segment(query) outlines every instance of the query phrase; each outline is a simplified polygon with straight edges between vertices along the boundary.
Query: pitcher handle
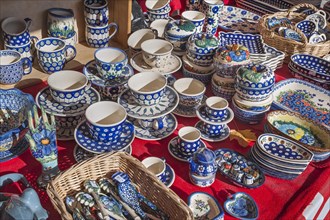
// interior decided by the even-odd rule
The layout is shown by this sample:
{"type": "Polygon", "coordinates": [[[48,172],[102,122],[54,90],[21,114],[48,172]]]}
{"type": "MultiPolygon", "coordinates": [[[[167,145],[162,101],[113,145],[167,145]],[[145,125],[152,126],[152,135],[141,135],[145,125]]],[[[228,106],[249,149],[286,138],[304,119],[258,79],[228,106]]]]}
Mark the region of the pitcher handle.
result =
{"type": "Polygon", "coordinates": [[[76,57],[76,48],[74,46],[70,45],[66,45],[66,53],[65,58],[66,62],[70,62],[72,60],[76,57]],[[69,57],[67,53],[68,49],[72,49],[74,52],[72,57],[69,57]]]}
{"type": "Polygon", "coordinates": [[[117,33],[118,29],[118,25],[114,22],[113,22],[109,24],[108,25],[108,31],[110,31],[110,28],[113,27],[114,27],[114,32],[109,36],[109,40],[117,33]]]}
{"type": "Polygon", "coordinates": [[[26,75],[31,73],[32,71],[32,63],[30,59],[25,57],[26,58],[22,58],[23,64],[23,75],[26,75]]]}

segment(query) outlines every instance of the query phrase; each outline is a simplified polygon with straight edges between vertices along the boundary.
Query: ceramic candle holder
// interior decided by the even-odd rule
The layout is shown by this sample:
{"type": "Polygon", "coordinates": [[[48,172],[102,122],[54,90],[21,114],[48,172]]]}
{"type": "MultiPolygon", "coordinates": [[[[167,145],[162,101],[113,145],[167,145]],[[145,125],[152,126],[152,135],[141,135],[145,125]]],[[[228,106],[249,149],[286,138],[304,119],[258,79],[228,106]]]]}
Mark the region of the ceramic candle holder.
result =
{"type": "Polygon", "coordinates": [[[96,64],[97,69],[102,78],[106,80],[110,80],[116,78],[116,77],[121,75],[124,67],[128,64],[128,59],[126,53],[122,50],[117,48],[109,47],[108,48],[104,48],[96,50],[94,54],[94,56],[96,64]]]}
{"type": "Polygon", "coordinates": [[[206,90],[205,85],[201,82],[198,80],[191,78],[182,78],[177,80],[176,80],[173,86],[179,95],[180,102],[179,103],[181,106],[194,108],[195,107],[199,105],[203,99],[204,94],[206,90]]]}
{"type": "Polygon", "coordinates": [[[204,23],[205,21],[205,14],[201,12],[197,11],[186,11],[182,13],[182,17],[185,19],[190,21],[195,25],[196,29],[196,33],[202,32],[204,23]]]}
{"type": "Polygon", "coordinates": [[[156,39],[152,39],[150,40],[144,41],[141,45],[142,52],[143,56],[143,59],[149,66],[154,67],[161,68],[165,67],[173,49],[173,45],[171,43],[164,40],[156,39]]]}
{"type": "Polygon", "coordinates": [[[127,115],[126,110],[120,105],[114,102],[108,101],[102,101],[93,104],[87,108],[85,114],[87,121],[87,125],[89,126],[92,137],[96,140],[103,142],[112,142],[118,138],[122,130],[123,125],[125,122],[127,115]]]}
{"type": "Polygon", "coordinates": [[[141,51],[141,45],[144,41],[157,38],[158,33],[157,30],[153,29],[140,29],[131,34],[129,38],[128,39],[128,44],[130,52],[131,57],[132,56],[136,53],[141,51]]]}
{"type": "Polygon", "coordinates": [[[225,99],[220,97],[212,96],[214,97],[209,97],[206,101],[206,112],[209,117],[214,118],[223,118],[227,117],[228,111],[227,112],[228,105],[228,101],[225,99]]]}
{"type": "Polygon", "coordinates": [[[194,127],[188,126],[181,128],[178,133],[179,138],[178,141],[178,147],[181,153],[185,155],[191,155],[198,150],[198,149],[201,145],[201,139],[200,141],[201,135],[201,134],[199,130],[194,127]]]}
{"type": "Polygon", "coordinates": [[[158,73],[152,72],[144,72],[133,75],[128,81],[128,86],[137,103],[138,103],[143,106],[148,106],[157,104],[160,100],[164,93],[167,82],[166,77],[158,73]]]}
{"type": "Polygon", "coordinates": [[[84,3],[84,9],[85,21],[87,25],[94,26],[103,26],[109,23],[109,15],[108,2],[105,0],[85,0],[84,3]]]}
{"type": "Polygon", "coordinates": [[[91,85],[88,80],[86,76],[79,72],[70,70],[65,70],[56,72],[49,76],[47,80],[48,84],[50,88],[51,94],[54,100],[64,105],[74,105],[84,97],[85,92],[89,89],[91,85]]]}
{"type": "Polygon", "coordinates": [[[166,176],[165,172],[166,166],[165,159],[163,159],[156,157],[148,157],[143,160],[142,163],[147,169],[155,175],[163,182],[165,182],[166,178],[166,176]]]}

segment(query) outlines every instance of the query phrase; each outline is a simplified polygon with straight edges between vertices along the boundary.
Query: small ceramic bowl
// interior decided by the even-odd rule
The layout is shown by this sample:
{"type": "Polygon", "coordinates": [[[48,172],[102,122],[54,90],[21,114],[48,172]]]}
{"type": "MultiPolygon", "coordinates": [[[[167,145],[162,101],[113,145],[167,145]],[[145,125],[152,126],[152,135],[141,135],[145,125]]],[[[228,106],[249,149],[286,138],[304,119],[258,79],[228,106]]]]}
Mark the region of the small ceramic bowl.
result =
{"type": "Polygon", "coordinates": [[[216,50],[218,47],[219,40],[214,36],[213,35],[208,33],[203,32],[201,33],[197,33],[193,35],[188,39],[187,46],[187,51],[188,49],[191,53],[192,54],[197,54],[204,55],[208,54],[213,56],[215,54],[216,50]]]}
{"type": "Polygon", "coordinates": [[[223,118],[227,117],[228,111],[227,112],[228,105],[229,105],[227,100],[223,98],[215,96],[214,96],[206,99],[206,106],[205,110],[207,114],[210,118],[223,118]]]}
{"type": "Polygon", "coordinates": [[[146,7],[149,12],[158,13],[169,12],[167,11],[171,10],[169,3],[170,3],[170,0],[146,0],[145,3],[145,5],[146,7]]]}
{"type": "Polygon", "coordinates": [[[154,67],[161,68],[165,67],[173,49],[173,45],[169,42],[164,40],[158,39],[150,39],[152,40],[147,40],[142,43],[141,46],[142,51],[143,59],[149,66],[154,67]]]}
{"type": "MultiPolygon", "coordinates": [[[[195,192],[188,196],[188,205],[191,210],[193,214],[194,219],[199,219],[201,215],[205,217],[205,219],[222,220],[224,219],[224,212],[221,206],[216,198],[209,194],[204,192],[195,192]]],[[[210,184],[207,180],[206,183],[208,184],[203,184],[204,181],[202,181],[201,184],[195,184],[197,185],[206,187],[207,186],[211,185],[213,182],[210,184]]]]}
{"type": "Polygon", "coordinates": [[[184,76],[186,77],[193,78],[200,81],[206,85],[211,81],[212,77],[213,73],[214,75],[214,70],[213,70],[210,72],[206,74],[202,74],[194,72],[191,71],[186,68],[188,67],[183,66],[183,67],[182,71],[184,76]]]}
{"type": "Polygon", "coordinates": [[[263,111],[254,111],[248,110],[241,108],[236,104],[234,100],[232,102],[234,114],[237,119],[242,122],[248,124],[258,124],[264,119],[267,112],[269,111],[270,107],[263,111]]]}
{"type": "Polygon", "coordinates": [[[233,97],[233,99],[236,105],[242,109],[244,109],[250,111],[261,112],[266,110],[269,109],[274,99],[272,93],[266,100],[258,102],[253,102],[242,99],[236,94],[233,97]]]}
{"type": "Polygon", "coordinates": [[[220,86],[216,85],[214,81],[212,79],[211,83],[212,89],[212,93],[216,96],[218,96],[224,98],[228,101],[232,99],[232,98],[235,94],[236,93],[235,89],[231,90],[233,89],[227,89],[220,86]]]}
{"type": "Polygon", "coordinates": [[[204,84],[200,81],[192,78],[183,78],[176,80],[173,85],[173,87],[179,95],[179,105],[192,108],[196,107],[202,102],[206,88],[204,84]]]}
{"type": "Polygon", "coordinates": [[[166,85],[167,85],[167,81],[166,77],[158,73],[152,72],[142,72],[132,76],[128,81],[128,86],[137,103],[143,106],[147,106],[154,105],[158,103],[162,97],[164,93],[166,85]]]}

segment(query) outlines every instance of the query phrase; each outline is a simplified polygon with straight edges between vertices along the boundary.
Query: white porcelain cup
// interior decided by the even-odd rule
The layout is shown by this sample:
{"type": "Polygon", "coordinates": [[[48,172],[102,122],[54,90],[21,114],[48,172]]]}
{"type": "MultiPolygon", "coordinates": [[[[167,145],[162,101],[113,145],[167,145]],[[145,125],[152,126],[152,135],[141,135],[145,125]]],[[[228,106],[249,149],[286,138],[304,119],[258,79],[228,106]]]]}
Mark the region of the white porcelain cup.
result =
{"type": "Polygon", "coordinates": [[[178,141],[178,147],[180,152],[185,155],[191,155],[196,152],[201,145],[201,139],[200,141],[201,136],[201,132],[196,128],[191,126],[187,126],[181,128],[178,133],[179,138],[178,141]]]}
{"type": "Polygon", "coordinates": [[[161,181],[165,181],[166,179],[165,171],[166,169],[166,164],[165,159],[156,157],[146,157],[142,162],[143,165],[151,172],[158,177],[161,181]]]}
{"type": "Polygon", "coordinates": [[[49,76],[47,80],[48,84],[50,88],[51,94],[54,100],[65,105],[74,105],[83,98],[86,91],[90,89],[91,85],[86,76],[80,72],[71,70],[64,70],[53,73],[49,76]]]}
{"type": "Polygon", "coordinates": [[[191,21],[195,25],[196,29],[196,33],[202,32],[205,20],[205,16],[206,17],[204,13],[197,11],[186,11],[182,13],[182,17],[187,20],[191,21]]]}
{"type": "Polygon", "coordinates": [[[167,24],[170,21],[167,19],[156,19],[158,20],[154,20],[150,25],[150,28],[157,30],[158,34],[158,38],[164,39],[164,34],[165,28],[167,24]]]}
{"type": "Polygon", "coordinates": [[[145,28],[147,29],[142,29],[138,30],[131,34],[129,38],[128,39],[128,45],[130,50],[133,49],[135,53],[141,51],[141,45],[144,41],[157,38],[158,33],[157,30],[153,29],[149,29],[145,28]]]}
{"type": "Polygon", "coordinates": [[[173,45],[169,42],[165,40],[157,39],[152,39],[150,40],[144,41],[141,45],[143,59],[147,64],[148,65],[152,67],[163,68],[167,63],[167,62],[171,55],[171,53],[173,49],[173,45]]]}
{"type": "Polygon", "coordinates": [[[180,99],[179,103],[181,106],[194,108],[195,107],[199,105],[203,99],[204,94],[206,90],[205,86],[201,81],[191,78],[182,78],[175,81],[173,86],[179,95],[179,99],[180,99]]]}

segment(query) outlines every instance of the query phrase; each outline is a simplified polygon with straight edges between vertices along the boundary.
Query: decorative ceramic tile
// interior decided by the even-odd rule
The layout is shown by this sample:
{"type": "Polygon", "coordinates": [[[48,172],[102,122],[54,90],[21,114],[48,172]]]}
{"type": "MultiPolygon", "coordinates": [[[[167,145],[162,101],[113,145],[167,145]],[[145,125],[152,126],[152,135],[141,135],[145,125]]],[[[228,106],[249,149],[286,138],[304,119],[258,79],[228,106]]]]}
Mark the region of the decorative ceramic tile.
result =
{"type": "Polygon", "coordinates": [[[247,220],[253,220],[258,218],[259,214],[257,205],[253,198],[247,194],[242,192],[238,192],[233,195],[230,195],[226,201],[225,200],[224,207],[225,211],[231,215],[236,218],[247,220]]]}
{"type": "Polygon", "coordinates": [[[212,117],[209,117],[205,110],[206,106],[207,105],[202,105],[197,109],[196,113],[198,118],[205,122],[209,124],[213,124],[217,125],[222,124],[227,124],[233,120],[234,116],[234,114],[232,110],[228,107],[227,109],[227,113],[225,117],[216,118],[212,117]]]}
{"type": "Polygon", "coordinates": [[[230,130],[228,126],[226,124],[225,126],[222,130],[222,132],[217,136],[212,136],[212,137],[208,135],[208,134],[204,132],[203,126],[204,122],[202,121],[200,121],[196,123],[195,126],[199,131],[200,129],[201,134],[201,138],[209,142],[219,142],[224,140],[228,138],[230,134],[230,130]]]}

